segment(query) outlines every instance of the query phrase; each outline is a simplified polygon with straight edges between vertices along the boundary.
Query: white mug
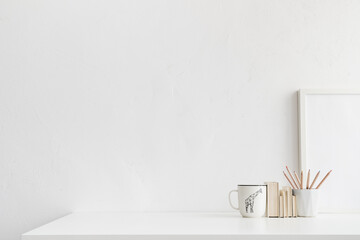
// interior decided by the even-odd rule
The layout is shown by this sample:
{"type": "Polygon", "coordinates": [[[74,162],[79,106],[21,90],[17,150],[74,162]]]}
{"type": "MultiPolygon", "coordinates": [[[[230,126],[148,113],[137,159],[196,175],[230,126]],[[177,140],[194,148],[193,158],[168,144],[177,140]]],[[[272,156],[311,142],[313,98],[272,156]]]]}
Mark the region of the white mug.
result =
{"type": "Polygon", "coordinates": [[[238,185],[237,190],[233,190],[229,192],[229,202],[232,208],[239,211],[243,217],[262,217],[266,215],[266,205],[267,185],[238,185]],[[238,207],[234,206],[231,201],[231,195],[233,192],[237,192],[238,198],[238,207]]]}

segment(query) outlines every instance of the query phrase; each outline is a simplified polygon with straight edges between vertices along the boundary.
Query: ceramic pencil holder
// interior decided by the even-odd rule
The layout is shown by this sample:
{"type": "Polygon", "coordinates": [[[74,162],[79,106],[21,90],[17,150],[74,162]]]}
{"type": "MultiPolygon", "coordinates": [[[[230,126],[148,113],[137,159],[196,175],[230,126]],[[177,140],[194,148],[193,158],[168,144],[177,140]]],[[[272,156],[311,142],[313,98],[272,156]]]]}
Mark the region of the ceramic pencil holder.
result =
{"type": "Polygon", "coordinates": [[[303,217],[313,217],[317,216],[318,212],[318,208],[319,190],[313,189],[293,189],[293,192],[296,197],[298,216],[303,217]]]}

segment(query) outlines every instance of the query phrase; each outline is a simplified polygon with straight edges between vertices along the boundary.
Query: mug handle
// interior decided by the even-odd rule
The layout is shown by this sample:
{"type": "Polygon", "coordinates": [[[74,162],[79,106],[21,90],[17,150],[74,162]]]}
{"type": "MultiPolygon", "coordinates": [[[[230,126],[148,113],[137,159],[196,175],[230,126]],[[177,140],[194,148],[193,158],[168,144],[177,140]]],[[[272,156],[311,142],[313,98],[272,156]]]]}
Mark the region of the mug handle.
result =
{"type": "Polygon", "coordinates": [[[238,210],[239,210],[239,207],[236,207],[232,204],[231,199],[231,194],[234,192],[239,192],[237,190],[233,190],[231,191],[230,191],[228,196],[230,205],[233,209],[238,210]]]}

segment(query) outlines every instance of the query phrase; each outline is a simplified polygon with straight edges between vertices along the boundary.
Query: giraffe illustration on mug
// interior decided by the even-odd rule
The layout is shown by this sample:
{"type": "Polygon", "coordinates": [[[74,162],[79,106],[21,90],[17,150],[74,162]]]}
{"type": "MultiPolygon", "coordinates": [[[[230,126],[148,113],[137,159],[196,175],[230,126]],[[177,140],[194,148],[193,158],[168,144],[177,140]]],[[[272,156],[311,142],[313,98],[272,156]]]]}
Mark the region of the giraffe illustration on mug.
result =
{"type": "Polygon", "coordinates": [[[256,191],[256,192],[252,194],[247,198],[245,200],[246,213],[248,213],[248,209],[250,205],[250,213],[251,213],[255,212],[253,211],[254,203],[254,199],[259,195],[257,194],[262,193],[262,189],[260,187],[260,189],[256,191]]]}

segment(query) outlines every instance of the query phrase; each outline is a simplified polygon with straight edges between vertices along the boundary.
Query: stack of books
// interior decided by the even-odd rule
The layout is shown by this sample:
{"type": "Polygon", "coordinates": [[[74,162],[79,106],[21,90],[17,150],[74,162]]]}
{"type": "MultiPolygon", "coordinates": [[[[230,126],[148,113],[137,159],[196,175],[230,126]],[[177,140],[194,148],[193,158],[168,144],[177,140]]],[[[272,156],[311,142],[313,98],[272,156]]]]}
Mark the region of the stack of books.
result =
{"type": "Polygon", "coordinates": [[[293,194],[292,192],[292,188],[287,186],[283,187],[280,191],[279,187],[279,183],[277,182],[266,182],[267,188],[267,216],[277,218],[277,217],[284,218],[293,217],[297,217],[296,198],[293,194]]]}

